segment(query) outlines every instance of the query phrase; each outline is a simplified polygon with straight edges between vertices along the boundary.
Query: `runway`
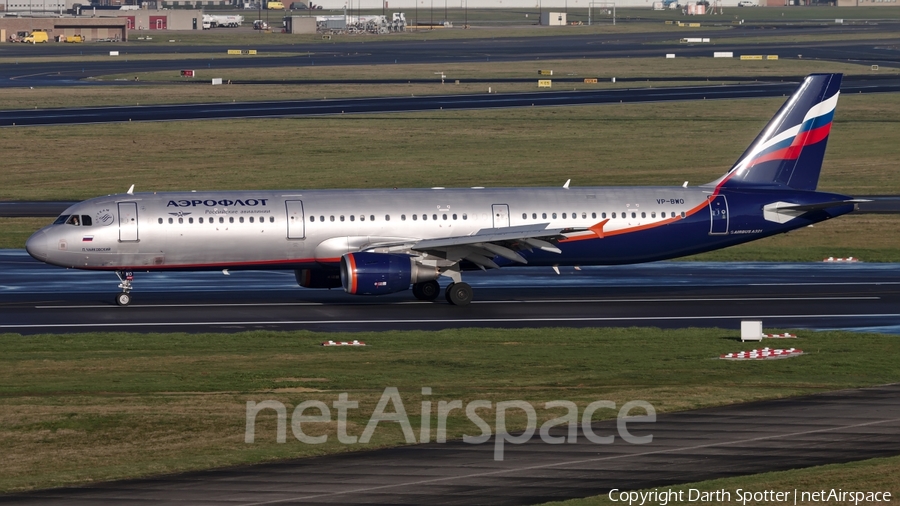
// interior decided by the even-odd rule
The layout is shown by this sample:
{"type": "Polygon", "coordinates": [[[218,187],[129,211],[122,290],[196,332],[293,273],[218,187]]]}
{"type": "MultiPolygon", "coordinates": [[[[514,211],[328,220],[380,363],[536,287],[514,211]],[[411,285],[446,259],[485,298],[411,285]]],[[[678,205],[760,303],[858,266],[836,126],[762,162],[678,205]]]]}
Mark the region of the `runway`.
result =
{"type": "MultiPolygon", "coordinates": [[[[612,444],[590,443],[579,429],[577,443],[547,444],[537,436],[520,445],[504,444],[504,461],[494,461],[494,441],[476,445],[460,442],[436,443],[183,474],[143,480],[122,481],[82,487],[56,489],[0,496],[0,502],[10,504],[190,504],[194,505],[333,504],[475,504],[520,505],[605,494],[612,489],[637,490],[727,477],[900,455],[900,384],[662,415],[653,422],[629,422],[627,428],[634,437],[652,436],[651,443],[631,445],[618,436],[612,444]]],[[[617,435],[616,421],[591,424],[595,435],[617,435]]],[[[551,430],[551,436],[565,436],[564,426],[551,430]]]]}
{"type": "MultiPolygon", "coordinates": [[[[900,39],[897,35],[899,23],[886,21],[878,24],[838,25],[807,27],[781,27],[776,30],[745,28],[715,32],[691,30],[677,33],[564,35],[548,37],[500,37],[475,39],[428,40],[428,34],[423,32],[421,40],[360,39],[333,43],[269,45],[257,48],[265,58],[227,57],[226,51],[234,46],[203,46],[200,50],[213,56],[195,56],[198,47],[179,44],[146,46],[134,44],[83,45],[49,44],[45,47],[9,44],[1,50],[0,56],[25,58],[37,55],[104,56],[103,60],[50,62],[28,61],[0,64],[0,87],[57,86],[121,86],[146,85],[140,82],[87,80],[92,77],[168,70],[193,69],[213,77],[212,73],[231,68],[293,67],[364,65],[433,64],[524,61],[533,60],[536,65],[543,61],[556,59],[664,57],[668,53],[674,53],[679,57],[712,57],[714,51],[731,51],[740,54],[778,55],[781,59],[826,60],[889,67],[900,67],[900,39]],[[803,35],[842,36],[850,34],[880,35],[873,39],[805,42],[742,42],[741,38],[752,37],[803,35]],[[128,59],[131,52],[138,54],[189,54],[186,59],[128,59]],[[713,44],[686,44],[678,42],[681,37],[712,37],[713,44]],[[120,57],[108,57],[110,49],[120,51],[120,57]]],[[[610,76],[583,76],[604,78],[610,76]]]]}
{"type": "Polygon", "coordinates": [[[297,287],[293,271],[231,271],[227,277],[220,272],[135,273],[134,303],[125,309],[114,305],[118,281],[113,273],[67,270],[39,263],[20,250],[0,250],[0,331],[27,334],[125,330],[139,332],[235,332],[259,329],[337,331],[433,330],[468,327],[540,327],[653,326],[665,328],[704,327],[739,328],[741,319],[762,319],[767,328],[840,328],[900,333],[900,266],[893,264],[825,264],[662,262],[629,266],[561,268],[559,276],[550,268],[512,268],[495,271],[465,273],[464,278],[475,289],[475,302],[464,309],[443,302],[417,302],[408,291],[381,297],[350,296],[341,290],[313,290],[297,287]]]}

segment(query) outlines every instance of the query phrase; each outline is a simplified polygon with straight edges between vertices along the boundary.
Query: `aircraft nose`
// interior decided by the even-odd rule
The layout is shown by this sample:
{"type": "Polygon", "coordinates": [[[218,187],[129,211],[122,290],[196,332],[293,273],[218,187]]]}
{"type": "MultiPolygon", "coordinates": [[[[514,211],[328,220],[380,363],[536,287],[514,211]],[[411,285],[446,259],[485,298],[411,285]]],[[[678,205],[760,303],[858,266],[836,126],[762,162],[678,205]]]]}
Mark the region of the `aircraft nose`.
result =
{"type": "Polygon", "coordinates": [[[26,251],[34,258],[41,261],[45,261],[48,255],[47,240],[46,232],[43,229],[33,234],[26,242],[26,251]]]}

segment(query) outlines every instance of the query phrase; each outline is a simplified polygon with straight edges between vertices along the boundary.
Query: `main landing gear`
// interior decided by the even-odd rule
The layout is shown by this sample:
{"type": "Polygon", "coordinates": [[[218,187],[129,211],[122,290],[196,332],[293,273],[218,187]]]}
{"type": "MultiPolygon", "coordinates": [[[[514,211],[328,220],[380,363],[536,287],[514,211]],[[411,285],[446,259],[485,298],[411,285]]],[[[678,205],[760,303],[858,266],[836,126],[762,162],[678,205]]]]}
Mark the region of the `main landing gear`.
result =
{"type": "Polygon", "coordinates": [[[418,300],[429,301],[434,301],[440,296],[440,288],[439,283],[435,280],[431,280],[424,282],[413,284],[412,290],[413,294],[418,300]]]}
{"type": "MultiPolygon", "coordinates": [[[[446,289],[445,295],[446,299],[450,304],[458,306],[463,306],[467,305],[472,301],[473,293],[471,286],[463,282],[452,282],[446,289]]],[[[434,301],[440,296],[440,288],[439,283],[435,280],[425,282],[415,283],[412,288],[413,294],[418,300],[429,301],[434,301]]]]}
{"type": "Polygon", "coordinates": [[[115,271],[120,281],[119,287],[123,291],[116,295],[115,302],[120,306],[128,306],[131,302],[132,298],[130,292],[132,289],[133,273],[129,271],[115,271]]]}
{"type": "Polygon", "coordinates": [[[454,282],[447,287],[445,295],[447,301],[451,304],[458,306],[466,306],[472,301],[473,295],[473,290],[469,284],[462,282],[454,282]]]}

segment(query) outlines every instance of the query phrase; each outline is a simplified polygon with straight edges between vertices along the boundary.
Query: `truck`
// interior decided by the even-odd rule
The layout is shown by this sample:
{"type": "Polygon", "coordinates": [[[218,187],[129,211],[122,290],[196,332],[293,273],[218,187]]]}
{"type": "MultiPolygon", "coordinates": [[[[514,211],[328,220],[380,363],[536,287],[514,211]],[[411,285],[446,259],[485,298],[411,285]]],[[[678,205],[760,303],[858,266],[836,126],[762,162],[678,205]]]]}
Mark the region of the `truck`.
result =
{"type": "Polygon", "coordinates": [[[255,30],[267,30],[270,28],[269,27],[268,23],[262,20],[255,20],[253,24],[254,31],[255,30]]]}
{"type": "Polygon", "coordinates": [[[77,35],[66,36],[63,42],[70,43],[82,43],[86,40],[85,39],[81,34],[77,35]]]}
{"type": "Polygon", "coordinates": [[[212,15],[204,14],[202,18],[202,23],[203,29],[221,27],[236,28],[241,26],[244,20],[243,16],[237,15],[212,15]]]}
{"type": "Polygon", "coordinates": [[[49,42],[49,38],[47,32],[41,31],[32,31],[30,34],[23,38],[22,42],[35,44],[38,43],[45,43],[49,42]]]}
{"type": "Polygon", "coordinates": [[[267,9],[272,10],[284,10],[284,5],[282,1],[268,1],[266,5],[267,5],[267,9]]]}

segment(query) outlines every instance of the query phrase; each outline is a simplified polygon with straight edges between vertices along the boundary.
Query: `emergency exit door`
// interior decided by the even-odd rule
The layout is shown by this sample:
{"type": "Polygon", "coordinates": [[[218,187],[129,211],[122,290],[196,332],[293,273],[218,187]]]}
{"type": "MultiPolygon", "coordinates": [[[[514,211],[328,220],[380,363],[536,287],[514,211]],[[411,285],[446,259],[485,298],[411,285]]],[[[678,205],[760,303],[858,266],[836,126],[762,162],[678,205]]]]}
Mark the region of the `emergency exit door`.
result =
{"type": "Polygon", "coordinates": [[[138,231],[137,202],[118,202],[119,242],[134,242],[139,240],[138,231]]]}
{"type": "Polygon", "coordinates": [[[509,206],[505,204],[492,204],[493,218],[493,228],[499,228],[508,227],[510,226],[509,215],[509,206]]]}
{"type": "Polygon", "coordinates": [[[302,201],[296,200],[289,200],[285,202],[287,215],[287,239],[305,239],[305,221],[302,201]]]}

